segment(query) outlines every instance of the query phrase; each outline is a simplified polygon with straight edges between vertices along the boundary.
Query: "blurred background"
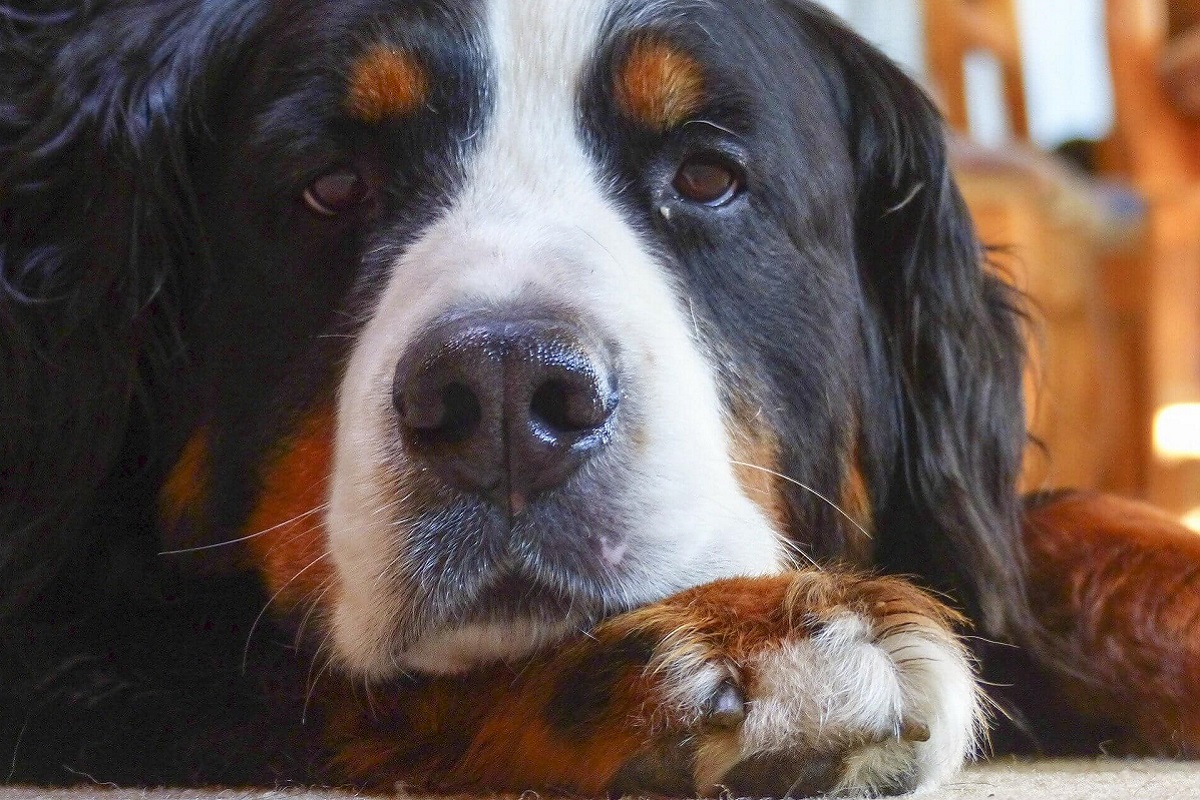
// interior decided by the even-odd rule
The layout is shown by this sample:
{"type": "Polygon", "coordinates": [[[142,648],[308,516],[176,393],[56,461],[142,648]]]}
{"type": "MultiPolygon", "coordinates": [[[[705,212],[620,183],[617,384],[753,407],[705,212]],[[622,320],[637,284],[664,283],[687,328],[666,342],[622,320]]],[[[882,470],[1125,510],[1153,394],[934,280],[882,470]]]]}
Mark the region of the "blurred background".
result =
{"type": "Polygon", "coordinates": [[[1143,498],[1169,509],[1200,532],[1200,0],[820,0],[903,65],[938,100],[951,126],[956,174],[985,243],[994,247],[994,267],[1030,295],[1039,327],[1030,339],[1035,358],[1027,379],[1030,424],[1041,445],[1029,448],[1024,478],[1026,490],[1069,486],[1095,488],[1143,498]]]}

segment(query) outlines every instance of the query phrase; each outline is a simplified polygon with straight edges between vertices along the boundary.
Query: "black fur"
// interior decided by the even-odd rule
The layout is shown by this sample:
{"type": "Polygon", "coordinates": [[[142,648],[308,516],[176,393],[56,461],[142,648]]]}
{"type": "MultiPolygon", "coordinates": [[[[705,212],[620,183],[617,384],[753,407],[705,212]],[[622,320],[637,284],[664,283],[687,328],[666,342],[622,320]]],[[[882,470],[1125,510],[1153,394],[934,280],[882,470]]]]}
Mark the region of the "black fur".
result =
{"type": "Polygon", "coordinates": [[[580,737],[610,707],[614,686],[633,671],[642,669],[651,661],[656,643],[649,637],[635,634],[617,641],[611,648],[594,650],[582,659],[578,669],[566,674],[552,692],[545,711],[546,719],[565,737],[580,737]]]}
{"type": "MultiPolygon", "coordinates": [[[[361,257],[381,216],[368,216],[333,239],[296,220],[295,191],[320,163],[320,135],[350,141],[363,132],[315,123],[334,102],[317,88],[295,94],[313,42],[335,53],[342,30],[302,2],[286,12],[252,0],[51,0],[0,4],[0,680],[0,754],[12,753],[12,779],[71,782],[80,773],[133,783],[320,781],[322,755],[314,728],[300,726],[308,662],[267,620],[252,642],[243,671],[243,645],[264,599],[250,577],[196,578],[158,557],[155,498],[168,469],[197,425],[214,427],[218,476],[210,513],[214,538],[237,530],[254,500],[256,464],[293,411],[330,392],[343,346],[314,340],[321,331],[353,335],[383,265],[361,257]],[[261,114],[276,90],[302,101],[261,114]],[[244,183],[246,171],[260,170],[274,193],[244,183]]],[[[834,497],[856,450],[871,491],[877,564],[944,589],[995,635],[1029,639],[1015,488],[1023,445],[1021,312],[1016,294],[982,268],[984,256],[948,169],[941,121],[927,98],[888,61],[817,9],[797,0],[761,0],[706,21],[728,46],[729,74],[706,113],[725,128],[700,128],[673,140],[613,123],[613,103],[599,86],[588,94],[586,121],[632,222],[677,266],[714,353],[730,357],[722,379],[726,402],[760,404],[781,443],[782,470],[834,497]],[[663,226],[652,181],[685,149],[750,149],[753,190],[735,213],[663,226]]],[[[488,102],[469,25],[439,2],[411,2],[405,13],[428,21],[428,52],[449,79],[437,104],[455,111],[410,140],[397,132],[376,151],[391,166],[407,152],[439,152],[439,141],[468,140],[488,102]]],[[[434,157],[410,165],[385,205],[390,248],[399,248],[461,177],[451,162],[434,157]]],[[[855,535],[827,505],[796,488],[788,496],[793,533],[815,556],[837,560],[855,535]]],[[[703,49],[689,25],[676,21],[662,31],[703,49]]],[[[348,19],[375,19],[365,1],[343,4],[348,19]]]]}
{"type": "Polygon", "coordinates": [[[928,576],[955,595],[984,626],[995,633],[1033,630],[1025,600],[1023,552],[1016,532],[1021,505],[1015,491],[1026,438],[1021,378],[1025,365],[1022,301],[1018,293],[985,267],[985,255],[949,169],[944,128],[929,99],[890,63],[863,47],[839,26],[825,24],[810,41],[825,43],[844,67],[844,108],[855,165],[857,255],[870,313],[866,318],[872,392],[866,399],[867,463],[890,472],[871,476],[888,488],[873,492],[881,536],[877,553],[880,563],[897,572],[928,576]]]}
{"type": "Polygon", "coordinates": [[[204,135],[216,97],[242,48],[258,4],[160,4],[54,3],[0,7],[0,220],[4,224],[0,262],[0,586],[0,747],[12,755],[8,779],[75,783],[81,773],[137,784],[182,780],[271,781],[281,766],[294,778],[317,777],[308,767],[314,736],[302,734],[292,699],[305,680],[293,654],[266,630],[249,656],[249,678],[241,675],[242,645],[262,599],[253,579],[187,579],[163,567],[154,519],[154,494],[192,422],[175,399],[197,389],[188,317],[215,290],[192,177],[193,148],[204,135]],[[214,746],[228,734],[233,748],[214,746]],[[262,681],[274,672],[280,685],[262,681]]]}
{"type": "MultiPolygon", "coordinates": [[[[951,595],[992,633],[1032,628],[1024,605],[1022,549],[1016,535],[1019,500],[1014,490],[1026,441],[1021,376],[1025,361],[1021,297],[983,266],[986,258],[949,170],[943,124],[931,101],[895,65],[825,13],[804,2],[745,3],[736,15],[708,11],[699,3],[691,15],[666,20],[655,32],[723,65],[699,118],[716,123],[667,133],[625,128],[619,136],[597,137],[631,214],[676,264],[717,359],[729,405],[759,408],[784,445],[781,471],[834,497],[855,446],[867,474],[877,527],[875,558],[890,571],[921,576],[951,595]],[[655,212],[671,200],[657,189],[684,153],[697,149],[749,160],[747,201],[714,214],[675,207],[668,223],[655,212]]],[[[857,534],[828,503],[796,486],[789,487],[794,536],[820,559],[839,559],[857,534]]],[[[590,88],[592,129],[611,132],[616,111],[605,98],[604,83],[625,44],[618,32],[613,54],[599,62],[590,88]]]]}

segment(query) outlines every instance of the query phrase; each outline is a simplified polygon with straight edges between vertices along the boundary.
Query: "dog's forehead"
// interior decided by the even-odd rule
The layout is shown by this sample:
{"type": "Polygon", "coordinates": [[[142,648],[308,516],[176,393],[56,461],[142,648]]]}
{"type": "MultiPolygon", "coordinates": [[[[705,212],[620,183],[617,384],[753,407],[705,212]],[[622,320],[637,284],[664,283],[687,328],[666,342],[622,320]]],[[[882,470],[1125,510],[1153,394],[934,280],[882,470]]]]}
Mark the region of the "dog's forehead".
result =
{"type": "Polygon", "coordinates": [[[342,109],[358,120],[373,124],[412,113],[428,103],[431,89],[452,79],[450,71],[466,72],[488,92],[494,91],[501,60],[520,72],[525,82],[576,86],[598,76],[624,112],[654,128],[672,127],[700,109],[707,73],[744,67],[732,54],[746,37],[746,24],[759,5],[706,0],[419,0],[410,3],[380,2],[333,6],[313,12],[320,49],[330,54],[325,62],[339,78],[342,109]]]}

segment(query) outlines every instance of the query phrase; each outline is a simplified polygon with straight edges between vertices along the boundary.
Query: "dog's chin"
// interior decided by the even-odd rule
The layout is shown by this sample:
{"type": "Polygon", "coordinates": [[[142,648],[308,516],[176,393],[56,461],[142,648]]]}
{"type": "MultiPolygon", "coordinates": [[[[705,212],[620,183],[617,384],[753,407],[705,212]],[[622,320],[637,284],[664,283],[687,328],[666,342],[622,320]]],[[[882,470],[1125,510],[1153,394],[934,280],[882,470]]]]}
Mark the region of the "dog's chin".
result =
{"type": "Polygon", "coordinates": [[[568,636],[583,633],[605,618],[660,599],[682,589],[724,577],[772,573],[780,569],[778,538],[762,518],[749,512],[735,534],[721,534],[725,526],[696,518],[694,525],[633,525],[617,491],[557,491],[540,498],[515,519],[478,499],[458,495],[404,521],[403,559],[383,547],[363,547],[369,536],[339,536],[343,548],[335,556],[362,554],[364,558],[338,557],[341,591],[332,620],[335,650],[348,672],[384,681],[403,673],[446,674],[530,657],[568,636]],[[377,580],[389,561],[397,567],[387,580],[377,580]]]}
{"type": "Polygon", "coordinates": [[[587,629],[602,616],[601,607],[615,604],[605,600],[599,587],[590,586],[587,591],[569,591],[551,586],[533,576],[505,570],[471,596],[458,598],[457,602],[440,604],[441,608],[422,632],[408,642],[396,656],[402,669],[430,673],[460,673],[489,663],[515,661],[531,655],[572,633],[587,629]]]}
{"type": "Polygon", "coordinates": [[[404,671],[427,674],[461,674],[486,665],[502,662],[514,662],[531,656],[581,628],[579,624],[568,619],[550,620],[533,617],[515,617],[467,623],[454,627],[431,631],[423,635],[411,646],[396,654],[397,665],[404,671]]]}

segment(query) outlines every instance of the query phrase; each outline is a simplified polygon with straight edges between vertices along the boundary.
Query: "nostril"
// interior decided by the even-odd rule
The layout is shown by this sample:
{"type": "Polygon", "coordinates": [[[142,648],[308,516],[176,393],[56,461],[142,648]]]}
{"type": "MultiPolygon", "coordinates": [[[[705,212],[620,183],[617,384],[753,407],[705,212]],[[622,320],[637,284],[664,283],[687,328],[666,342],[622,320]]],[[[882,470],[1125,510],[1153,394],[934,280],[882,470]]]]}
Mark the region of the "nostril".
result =
{"type": "Polygon", "coordinates": [[[515,513],[533,495],[564,484],[578,467],[613,441],[619,398],[617,369],[609,349],[593,342],[571,323],[553,320],[493,318],[485,314],[450,318],[436,325],[412,343],[395,367],[391,397],[403,445],[421,469],[452,488],[474,492],[515,513]]]}
{"type": "Polygon", "coordinates": [[[599,427],[607,421],[615,409],[616,396],[605,396],[600,386],[592,380],[592,376],[579,376],[579,380],[550,379],[542,383],[532,395],[530,406],[531,419],[557,433],[565,434],[586,432],[599,427]]]}
{"type": "Polygon", "coordinates": [[[441,386],[425,388],[404,393],[398,400],[398,410],[403,424],[425,444],[455,444],[469,439],[478,428],[482,420],[482,409],[478,397],[470,387],[462,383],[453,382],[441,386]]]}
{"type": "Polygon", "coordinates": [[[530,405],[530,417],[535,422],[539,422],[557,432],[569,432],[578,430],[589,426],[577,422],[578,411],[572,409],[569,396],[572,391],[562,381],[547,381],[534,391],[530,405]]]}

